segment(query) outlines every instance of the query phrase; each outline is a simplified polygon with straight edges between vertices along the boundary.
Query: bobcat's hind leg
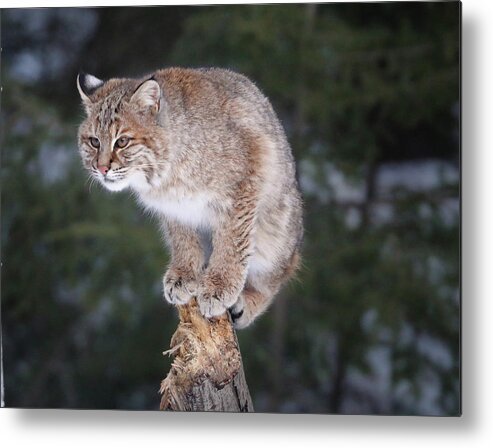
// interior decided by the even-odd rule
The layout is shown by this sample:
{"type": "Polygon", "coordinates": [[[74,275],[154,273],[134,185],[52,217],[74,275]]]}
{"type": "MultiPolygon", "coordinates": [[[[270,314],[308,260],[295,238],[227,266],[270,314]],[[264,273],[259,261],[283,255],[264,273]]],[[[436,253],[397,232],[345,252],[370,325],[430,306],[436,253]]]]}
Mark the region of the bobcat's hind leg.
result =
{"type": "Polygon", "coordinates": [[[298,250],[295,250],[287,263],[281,269],[276,272],[257,274],[258,275],[250,274],[247,278],[246,285],[240,294],[237,302],[230,308],[230,312],[235,329],[240,329],[244,328],[251,324],[256,318],[266,310],[283,284],[293,276],[299,265],[300,261],[300,255],[298,250]]]}
{"type": "Polygon", "coordinates": [[[239,296],[238,301],[231,307],[230,311],[234,326],[237,329],[242,329],[248,326],[261,314],[266,310],[272,301],[280,286],[280,282],[277,287],[264,287],[257,289],[247,282],[245,287],[239,296]]]}

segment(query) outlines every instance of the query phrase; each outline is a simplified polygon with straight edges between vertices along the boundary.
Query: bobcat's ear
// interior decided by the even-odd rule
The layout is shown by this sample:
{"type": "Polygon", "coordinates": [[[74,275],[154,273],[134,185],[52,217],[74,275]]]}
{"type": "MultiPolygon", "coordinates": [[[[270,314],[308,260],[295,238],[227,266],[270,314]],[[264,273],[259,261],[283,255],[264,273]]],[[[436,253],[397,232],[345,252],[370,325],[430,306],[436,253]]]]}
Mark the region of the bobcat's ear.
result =
{"type": "Polygon", "coordinates": [[[141,111],[150,111],[153,113],[157,113],[160,109],[161,89],[157,81],[152,78],[145,81],[139,86],[130,99],[130,103],[136,107],[141,111]]]}
{"type": "Polygon", "coordinates": [[[99,79],[92,75],[80,72],[77,77],[77,87],[80,94],[82,100],[87,112],[92,104],[90,96],[99,88],[104,84],[104,81],[99,79]]]}

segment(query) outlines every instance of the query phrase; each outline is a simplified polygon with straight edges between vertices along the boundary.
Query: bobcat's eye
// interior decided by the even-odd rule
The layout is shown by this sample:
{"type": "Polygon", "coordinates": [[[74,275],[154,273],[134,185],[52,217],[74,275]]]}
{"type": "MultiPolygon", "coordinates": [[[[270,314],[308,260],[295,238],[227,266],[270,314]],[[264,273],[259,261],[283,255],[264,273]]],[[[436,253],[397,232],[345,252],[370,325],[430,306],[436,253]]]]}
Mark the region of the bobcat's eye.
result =
{"type": "Polygon", "coordinates": [[[100,147],[100,140],[95,137],[90,137],[89,140],[90,143],[94,148],[99,149],[100,147]]]}
{"type": "Polygon", "coordinates": [[[115,145],[116,148],[123,148],[127,146],[130,140],[128,137],[121,137],[116,140],[115,145]]]}

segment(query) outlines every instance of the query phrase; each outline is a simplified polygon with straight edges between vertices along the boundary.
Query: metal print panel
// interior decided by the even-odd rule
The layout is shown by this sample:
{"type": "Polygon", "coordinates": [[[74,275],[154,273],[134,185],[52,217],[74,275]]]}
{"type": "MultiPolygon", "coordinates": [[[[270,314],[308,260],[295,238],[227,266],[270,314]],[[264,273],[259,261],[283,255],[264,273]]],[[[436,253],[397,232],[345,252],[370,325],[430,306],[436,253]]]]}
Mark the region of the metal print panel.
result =
{"type": "Polygon", "coordinates": [[[382,2],[378,3],[84,8],[5,9],[1,13],[2,65],[2,296],[3,405],[8,407],[295,413],[458,416],[460,411],[460,2],[382,2]]]}

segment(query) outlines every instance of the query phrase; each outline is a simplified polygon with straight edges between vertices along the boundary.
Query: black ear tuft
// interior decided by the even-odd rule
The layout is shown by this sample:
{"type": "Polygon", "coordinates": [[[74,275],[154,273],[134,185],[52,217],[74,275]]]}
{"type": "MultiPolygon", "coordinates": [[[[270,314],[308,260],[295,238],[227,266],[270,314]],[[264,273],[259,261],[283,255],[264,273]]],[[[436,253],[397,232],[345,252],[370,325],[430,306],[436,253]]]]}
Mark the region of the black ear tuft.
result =
{"type": "Polygon", "coordinates": [[[104,84],[104,81],[99,79],[92,75],[86,73],[81,70],[78,75],[78,84],[82,95],[82,93],[87,96],[91,95],[104,84]]]}

